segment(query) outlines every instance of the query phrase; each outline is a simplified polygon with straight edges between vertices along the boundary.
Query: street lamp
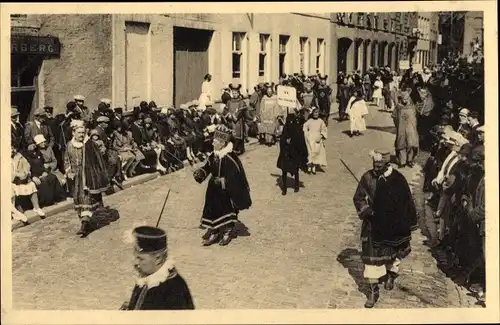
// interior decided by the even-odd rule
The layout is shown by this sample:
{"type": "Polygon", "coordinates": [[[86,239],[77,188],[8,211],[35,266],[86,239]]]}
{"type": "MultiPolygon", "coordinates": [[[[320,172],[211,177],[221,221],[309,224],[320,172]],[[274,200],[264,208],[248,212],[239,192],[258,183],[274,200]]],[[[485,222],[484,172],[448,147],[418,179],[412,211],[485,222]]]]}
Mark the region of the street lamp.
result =
{"type": "Polygon", "coordinates": [[[407,36],[408,40],[408,46],[409,62],[410,68],[412,65],[412,60],[414,56],[415,52],[415,49],[418,43],[419,37],[420,39],[421,31],[417,28],[413,28],[412,32],[407,36]]]}

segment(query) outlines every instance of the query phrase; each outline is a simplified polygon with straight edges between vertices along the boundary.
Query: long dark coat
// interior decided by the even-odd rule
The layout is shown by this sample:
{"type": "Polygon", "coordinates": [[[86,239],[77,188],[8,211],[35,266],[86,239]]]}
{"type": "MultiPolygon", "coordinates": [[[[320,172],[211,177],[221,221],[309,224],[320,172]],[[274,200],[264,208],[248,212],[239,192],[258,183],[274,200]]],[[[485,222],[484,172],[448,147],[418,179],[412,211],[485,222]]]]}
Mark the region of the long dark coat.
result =
{"type": "Polygon", "coordinates": [[[304,134],[298,120],[294,116],[293,121],[291,118],[287,118],[287,122],[284,127],[283,132],[280,138],[280,151],[277,163],[277,168],[281,169],[284,172],[295,174],[298,170],[306,165],[308,156],[307,147],[305,141],[304,134]]]}
{"type": "Polygon", "coordinates": [[[402,259],[411,252],[411,231],[417,230],[417,222],[416,209],[408,183],[402,174],[396,170],[392,170],[390,176],[375,177],[372,171],[368,171],[363,175],[357,188],[353,200],[359,216],[363,215],[363,211],[369,206],[374,212],[371,216],[364,216],[361,233],[362,249],[362,259],[365,264],[372,265],[383,265],[391,262],[396,258],[402,259]]]}

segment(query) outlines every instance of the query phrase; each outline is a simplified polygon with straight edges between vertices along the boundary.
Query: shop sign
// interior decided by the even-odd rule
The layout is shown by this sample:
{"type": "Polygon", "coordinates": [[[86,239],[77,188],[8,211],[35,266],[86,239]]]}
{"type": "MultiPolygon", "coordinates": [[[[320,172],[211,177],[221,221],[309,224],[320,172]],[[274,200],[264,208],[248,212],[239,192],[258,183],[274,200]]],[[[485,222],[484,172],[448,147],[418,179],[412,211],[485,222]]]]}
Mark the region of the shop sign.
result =
{"type": "Polygon", "coordinates": [[[41,36],[11,35],[11,54],[48,55],[60,55],[60,43],[58,39],[59,38],[48,36],[43,37],[41,36]]]}

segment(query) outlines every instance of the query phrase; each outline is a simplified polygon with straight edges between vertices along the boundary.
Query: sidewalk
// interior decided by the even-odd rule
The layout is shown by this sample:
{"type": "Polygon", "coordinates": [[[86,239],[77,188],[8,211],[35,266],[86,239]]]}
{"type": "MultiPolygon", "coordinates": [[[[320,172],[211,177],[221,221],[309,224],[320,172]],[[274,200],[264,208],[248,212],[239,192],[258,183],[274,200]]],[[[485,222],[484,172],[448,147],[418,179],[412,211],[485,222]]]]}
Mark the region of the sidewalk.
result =
{"type": "MultiPolygon", "coordinates": [[[[51,206],[46,207],[42,208],[46,215],[44,219],[57,214],[64,212],[73,208],[73,198],[69,198],[64,201],[59,202],[51,206]]],[[[155,173],[144,174],[131,178],[123,182],[122,186],[124,190],[150,181],[162,176],[157,172],[153,172],[155,173]]],[[[30,224],[34,223],[43,219],[38,216],[33,210],[29,210],[24,213],[27,217],[30,224]]],[[[245,144],[246,152],[250,151],[258,147],[258,140],[254,138],[250,138],[248,143],[245,144]]],[[[17,220],[12,220],[12,231],[13,231],[24,226],[22,222],[17,220]]],[[[189,163],[186,159],[183,163],[185,167],[173,173],[172,173],[163,176],[166,176],[180,172],[185,172],[184,169],[190,167],[189,163]]],[[[122,192],[119,190],[112,194],[122,192]]]]}

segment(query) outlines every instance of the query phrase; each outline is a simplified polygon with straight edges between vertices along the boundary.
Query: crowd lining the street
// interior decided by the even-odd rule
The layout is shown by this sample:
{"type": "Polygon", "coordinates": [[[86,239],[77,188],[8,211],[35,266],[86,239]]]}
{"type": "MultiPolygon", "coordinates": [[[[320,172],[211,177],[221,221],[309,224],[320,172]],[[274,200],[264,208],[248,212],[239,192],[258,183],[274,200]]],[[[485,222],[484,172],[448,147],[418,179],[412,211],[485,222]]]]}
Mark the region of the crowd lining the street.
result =
{"type": "Polygon", "coordinates": [[[301,166],[305,172],[315,174],[316,166],[326,166],[326,155],[322,143],[327,137],[327,126],[330,119],[332,101],[338,102],[338,121],[350,120],[350,137],[361,135],[367,129],[363,118],[368,112],[368,105],[372,102],[381,109],[392,113],[396,129],[396,163],[400,168],[413,167],[419,148],[429,151],[430,156],[424,167],[426,202],[427,211],[433,211],[438,230],[431,240],[432,247],[440,246],[448,251],[456,266],[463,269],[471,287],[480,297],[484,297],[484,234],[485,207],[484,202],[484,67],[482,58],[471,60],[451,56],[439,65],[431,65],[420,72],[406,71],[401,75],[389,68],[370,68],[363,74],[359,71],[337,75],[337,90],[335,97],[325,75],[306,76],[302,74],[282,75],[277,84],[262,83],[256,86],[247,101],[240,93],[241,85],[232,84],[222,91],[220,101],[215,102],[208,87],[212,76],[206,75],[199,99],[175,107],[159,107],[153,102],[142,102],[126,117],[121,107],[111,109],[111,100],[103,99],[94,112],[85,107],[84,96],[78,95],[66,105],[66,113],[53,116],[53,107],[46,107],[35,112],[33,121],[20,125],[18,108],[12,107],[11,121],[12,167],[12,218],[28,223],[23,211],[32,208],[41,218],[45,215],[42,209],[73,195],[74,182],[67,153],[75,121],[84,121],[85,136],[95,143],[104,157],[109,183],[120,188],[124,180],[142,173],[157,171],[164,174],[183,168],[183,161],[188,160],[190,164],[205,160],[212,150],[213,132],[221,124],[231,129],[233,133],[234,152],[243,154],[248,137],[256,137],[262,145],[272,146],[279,141],[289,114],[293,111],[304,134],[307,147],[307,158],[301,166]],[[277,103],[277,85],[292,86],[297,90],[297,107],[288,111],[277,103]]]}

